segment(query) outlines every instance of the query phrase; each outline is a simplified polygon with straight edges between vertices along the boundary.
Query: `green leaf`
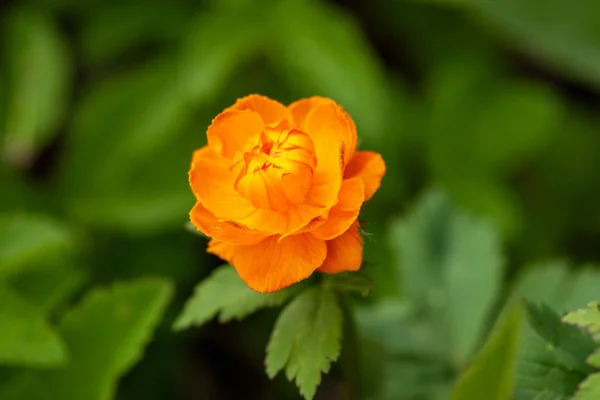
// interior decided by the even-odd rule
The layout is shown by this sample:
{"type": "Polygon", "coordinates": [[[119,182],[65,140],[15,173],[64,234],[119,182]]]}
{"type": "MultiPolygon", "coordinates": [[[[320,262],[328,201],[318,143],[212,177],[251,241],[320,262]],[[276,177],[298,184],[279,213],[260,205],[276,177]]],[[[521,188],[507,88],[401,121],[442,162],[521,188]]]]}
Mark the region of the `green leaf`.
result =
{"type": "Polygon", "coordinates": [[[4,49],[4,57],[7,61],[8,77],[8,92],[5,124],[0,130],[5,132],[3,147],[3,155],[12,164],[20,166],[28,165],[37,151],[52,139],[65,114],[69,89],[71,67],[66,45],[51,16],[34,9],[25,7],[14,7],[6,19],[4,49]]]}
{"type": "Polygon", "coordinates": [[[450,229],[447,234],[449,240],[444,268],[445,273],[447,296],[447,316],[450,326],[449,332],[453,346],[453,351],[461,362],[467,359],[475,349],[479,338],[483,335],[487,317],[491,311],[499,291],[502,278],[502,270],[504,263],[498,236],[490,224],[473,218],[463,214],[455,214],[450,222],[450,229]]]}
{"type": "Polygon", "coordinates": [[[4,287],[0,287],[0,364],[16,366],[55,366],[63,364],[66,360],[65,347],[57,334],[47,323],[42,313],[15,293],[4,287]]]}
{"type": "Polygon", "coordinates": [[[522,312],[519,304],[510,311],[494,330],[486,343],[466,370],[459,379],[450,397],[453,400],[478,400],[483,399],[508,400],[512,399],[516,359],[522,312]]]}
{"type": "Polygon", "coordinates": [[[60,331],[65,341],[71,356],[71,361],[65,368],[39,373],[41,391],[36,391],[36,399],[91,400],[101,400],[112,398],[118,378],[130,368],[141,358],[144,346],[151,340],[152,333],[161,318],[172,293],[172,287],[169,282],[161,279],[146,279],[127,283],[120,283],[108,288],[95,290],[89,293],[79,305],[65,315],[60,324],[60,331]]]}
{"type": "Polygon", "coordinates": [[[525,2],[518,0],[486,1],[464,1],[466,5],[488,21],[493,27],[498,28],[520,48],[530,53],[532,57],[539,58],[543,65],[556,69],[584,81],[589,82],[600,88],[600,72],[597,67],[600,62],[600,30],[597,23],[598,5],[595,0],[579,0],[576,7],[568,0],[555,0],[551,3],[535,1],[525,2]]]}
{"type": "Polygon", "coordinates": [[[42,311],[49,312],[60,306],[72,296],[75,292],[81,288],[86,280],[86,275],[83,270],[68,264],[58,266],[51,266],[42,268],[30,269],[16,275],[10,280],[11,287],[30,303],[42,311]]]}
{"type": "Polygon", "coordinates": [[[426,303],[431,306],[439,307],[444,300],[440,300],[440,278],[442,274],[442,260],[446,245],[444,233],[453,210],[452,206],[445,195],[435,189],[423,195],[415,206],[401,219],[396,221],[391,228],[391,244],[393,248],[397,248],[397,258],[396,263],[401,275],[403,292],[408,299],[417,303],[426,303]]]}
{"type": "Polygon", "coordinates": [[[592,374],[585,379],[580,386],[580,388],[576,394],[573,398],[573,400],[596,400],[600,398],[600,373],[592,374]]]}
{"type": "Polygon", "coordinates": [[[287,1],[279,3],[273,14],[272,29],[268,49],[272,62],[300,96],[309,96],[317,93],[330,97],[345,107],[355,120],[364,137],[382,138],[388,127],[390,113],[394,113],[395,123],[398,123],[398,110],[390,110],[390,99],[383,67],[359,28],[358,24],[340,11],[322,2],[310,1],[287,1]]]}
{"type": "Polygon", "coordinates": [[[570,312],[562,318],[563,322],[574,325],[587,329],[594,339],[600,342],[600,302],[590,302],[585,309],[580,309],[570,312]]]}
{"type": "Polygon", "coordinates": [[[561,312],[583,307],[588,303],[598,299],[598,287],[600,287],[600,271],[590,268],[585,268],[573,271],[566,262],[557,260],[539,263],[525,268],[518,276],[511,292],[512,300],[523,297],[532,302],[539,303],[544,303],[561,312]]]}
{"type": "Polygon", "coordinates": [[[39,260],[44,260],[57,255],[63,255],[73,248],[74,238],[69,230],[57,221],[44,215],[18,212],[0,214],[0,225],[2,229],[2,235],[0,235],[0,276],[12,274],[24,266],[29,265],[39,260]]]}
{"type": "Polygon", "coordinates": [[[464,363],[474,350],[484,331],[487,317],[493,306],[500,288],[503,262],[498,237],[490,225],[461,212],[452,206],[444,195],[436,191],[431,191],[425,195],[421,201],[405,219],[398,222],[392,227],[392,240],[398,250],[398,264],[403,277],[403,285],[409,301],[417,306],[424,306],[433,312],[433,330],[442,329],[447,332],[450,355],[459,364],[464,363]]]}
{"type": "Polygon", "coordinates": [[[587,358],[587,362],[591,365],[595,367],[600,368],[600,349],[597,349],[592,355],[587,358]]]}
{"type": "Polygon", "coordinates": [[[179,330],[187,328],[193,325],[198,326],[202,325],[218,315],[218,319],[222,323],[235,319],[242,319],[261,308],[278,306],[282,304],[297,291],[298,286],[294,286],[272,293],[259,293],[252,290],[239,277],[234,268],[227,264],[218,268],[207,278],[202,281],[196,286],[194,294],[187,302],[182,313],[178,317],[174,325],[175,329],[179,330]]]}
{"type": "Polygon", "coordinates": [[[527,314],[529,323],[525,330],[523,343],[520,349],[516,377],[516,400],[524,400],[538,397],[543,399],[554,400],[570,399],[583,379],[592,371],[585,360],[594,350],[595,346],[591,338],[576,327],[562,323],[559,316],[547,306],[536,306],[527,302],[527,314]]]}
{"type": "Polygon", "coordinates": [[[307,289],[294,298],[282,311],[275,324],[267,349],[267,354],[265,362],[268,375],[273,378],[279,371],[285,368],[287,379],[296,381],[302,395],[307,399],[312,399],[320,382],[321,374],[329,371],[331,363],[338,359],[341,349],[342,325],[342,313],[335,294],[328,290],[321,288],[312,287],[307,289]]]}
{"type": "Polygon", "coordinates": [[[423,357],[445,361],[447,356],[447,343],[444,339],[444,335],[429,318],[431,314],[422,315],[421,310],[413,305],[393,298],[378,301],[370,306],[355,306],[355,315],[361,332],[361,336],[376,343],[390,354],[401,356],[411,359],[417,357],[423,357]]]}

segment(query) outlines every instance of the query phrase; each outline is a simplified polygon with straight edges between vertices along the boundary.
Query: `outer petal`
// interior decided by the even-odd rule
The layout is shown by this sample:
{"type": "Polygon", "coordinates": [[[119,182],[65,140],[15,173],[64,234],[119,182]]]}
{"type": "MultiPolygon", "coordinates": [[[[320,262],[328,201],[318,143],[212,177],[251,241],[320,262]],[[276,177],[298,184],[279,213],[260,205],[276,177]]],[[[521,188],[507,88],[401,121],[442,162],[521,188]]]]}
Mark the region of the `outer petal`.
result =
{"type": "Polygon", "coordinates": [[[258,135],[264,128],[264,124],[261,117],[258,113],[247,110],[236,110],[228,109],[217,116],[207,130],[208,145],[223,155],[228,158],[233,158],[238,151],[241,151],[250,138],[258,135]]]}
{"type": "Polygon", "coordinates": [[[318,270],[325,273],[337,273],[345,271],[355,271],[359,270],[362,264],[363,256],[363,240],[358,228],[358,224],[356,221],[345,233],[332,240],[326,242],[327,246],[327,256],[324,262],[318,270]]]}
{"type": "Polygon", "coordinates": [[[255,94],[253,94],[237,100],[235,104],[229,108],[236,110],[250,110],[258,113],[261,117],[265,125],[274,123],[285,119],[291,122],[293,119],[289,110],[285,106],[278,102],[267,97],[255,94]]]}
{"type": "Polygon", "coordinates": [[[237,246],[236,245],[218,241],[215,239],[211,239],[208,244],[207,252],[216,255],[230,264],[232,263],[234,252],[237,246]]]}
{"type": "Polygon", "coordinates": [[[345,179],[356,177],[360,177],[364,181],[365,197],[365,201],[369,200],[377,190],[380,187],[381,181],[386,171],[386,166],[380,154],[369,151],[358,151],[346,167],[344,175],[345,179]]]}
{"type": "Polygon", "coordinates": [[[330,240],[346,232],[357,219],[362,205],[364,201],[364,186],[361,178],[357,177],[352,179],[344,180],[339,195],[339,201],[330,211],[329,216],[326,222],[311,232],[316,238],[324,240],[330,240]]]}
{"type": "Polygon", "coordinates": [[[231,245],[215,242],[209,246],[208,251],[229,261],[236,269],[241,278],[254,290],[260,292],[271,292],[276,291],[307,278],[324,262],[327,251],[327,247],[324,241],[320,241],[307,233],[287,237],[281,240],[276,237],[271,237],[256,245],[231,245]]]}
{"type": "Polygon", "coordinates": [[[273,234],[277,234],[286,235],[295,232],[308,224],[314,219],[326,213],[328,210],[306,203],[302,203],[286,211],[279,211],[267,209],[257,209],[251,214],[242,218],[236,219],[236,222],[249,227],[273,234]]]}
{"type": "Polygon", "coordinates": [[[190,213],[190,219],[194,226],[200,231],[212,238],[222,242],[247,245],[252,244],[256,244],[267,238],[268,235],[258,231],[250,229],[228,221],[220,221],[209,211],[203,206],[201,202],[197,202],[190,213]]]}
{"type": "Polygon", "coordinates": [[[355,125],[351,117],[347,114],[343,108],[330,99],[319,97],[310,97],[293,103],[288,107],[292,113],[297,127],[306,132],[315,140],[314,136],[330,135],[332,131],[340,134],[344,147],[344,164],[348,163],[352,158],[356,149],[358,139],[355,125]]]}
{"type": "Polygon", "coordinates": [[[193,161],[189,174],[189,181],[192,189],[197,199],[201,201],[206,208],[218,219],[232,220],[239,218],[246,217],[256,210],[249,201],[240,196],[238,192],[234,189],[234,182],[236,178],[236,171],[230,169],[231,161],[216,153],[212,148],[205,146],[194,153],[193,161]]]}
{"type": "Polygon", "coordinates": [[[305,125],[307,116],[312,109],[316,108],[319,104],[328,103],[334,102],[330,99],[318,96],[313,96],[313,97],[302,99],[291,103],[288,107],[293,116],[295,125],[301,130],[306,131],[306,125],[305,125]]]}

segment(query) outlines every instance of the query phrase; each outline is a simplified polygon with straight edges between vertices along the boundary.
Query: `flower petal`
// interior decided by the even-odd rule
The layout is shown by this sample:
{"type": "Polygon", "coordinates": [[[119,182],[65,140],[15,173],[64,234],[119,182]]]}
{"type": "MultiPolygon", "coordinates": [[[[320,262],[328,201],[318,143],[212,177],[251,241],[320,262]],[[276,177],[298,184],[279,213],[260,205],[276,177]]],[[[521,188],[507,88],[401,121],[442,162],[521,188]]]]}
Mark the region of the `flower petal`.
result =
{"type": "Polygon", "coordinates": [[[201,232],[210,237],[219,241],[235,244],[241,244],[245,245],[256,244],[267,238],[268,235],[258,231],[247,228],[229,221],[220,221],[209,211],[203,206],[201,202],[197,202],[190,213],[190,219],[193,225],[201,232]]]}
{"type": "Polygon", "coordinates": [[[356,177],[360,177],[364,181],[365,201],[370,199],[380,186],[382,178],[385,174],[386,168],[385,164],[380,154],[372,151],[358,151],[350,162],[346,167],[344,175],[345,179],[356,177]]]}
{"type": "Polygon", "coordinates": [[[295,126],[301,130],[306,131],[306,120],[307,116],[311,110],[315,108],[320,104],[334,102],[330,99],[318,96],[314,96],[309,98],[301,99],[292,103],[288,107],[288,109],[291,113],[294,119],[295,126]]]}
{"type": "Polygon", "coordinates": [[[325,223],[311,232],[317,238],[323,240],[330,240],[344,233],[357,219],[364,200],[364,186],[362,180],[358,177],[343,181],[341,189],[339,193],[339,202],[330,210],[328,219],[325,223]]]}
{"type": "Polygon", "coordinates": [[[209,246],[208,251],[229,261],[236,269],[240,277],[254,290],[260,292],[273,292],[298,282],[310,276],[325,260],[327,249],[325,242],[316,239],[309,234],[300,234],[287,237],[281,240],[276,237],[271,237],[256,245],[230,245],[217,242],[213,243],[209,246]]]}
{"type": "Polygon", "coordinates": [[[230,169],[231,161],[221,155],[216,153],[211,147],[205,146],[195,152],[191,168],[189,172],[189,181],[192,189],[197,199],[201,201],[206,208],[218,219],[232,220],[245,217],[251,214],[256,210],[249,201],[243,198],[234,188],[234,182],[236,178],[236,171],[230,169]]]}
{"type": "Polygon", "coordinates": [[[363,239],[358,229],[358,224],[356,221],[345,233],[332,240],[326,242],[327,246],[327,256],[324,262],[318,270],[325,273],[337,273],[347,271],[355,271],[359,270],[362,264],[363,256],[363,239]]]}
{"type": "Polygon", "coordinates": [[[287,235],[295,232],[308,224],[314,219],[327,212],[325,209],[307,203],[303,203],[295,206],[286,211],[280,211],[269,209],[257,209],[251,214],[242,218],[235,219],[235,221],[250,228],[273,234],[287,235]]]}
{"type": "Polygon", "coordinates": [[[264,124],[261,117],[258,113],[248,110],[240,110],[228,109],[216,117],[208,128],[207,133],[208,145],[223,155],[228,158],[233,158],[237,152],[242,150],[250,138],[258,135],[264,128],[264,124]]]}
{"type": "Polygon", "coordinates": [[[236,102],[230,109],[239,110],[250,110],[258,113],[261,117],[265,125],[275,123],[285,119],[291,122],[293,118],[290,112],[283,104],[264,96],[254,94],[238,99],[236,102]]]}
{"type": "Polygon", "coordinates": [[[207,252],[213,254],[226,261],[231,265],[235,249],[237,245],[221,242],[215,239],[213,239],[208,242],[207,252]]]}
{"type": "MultiPolygon", "coordinates": [[[[309,134],[315,143],[315,149],[317,145],[316,139],[331,135],[334,133],[340,137],[344,148],[344,165],[350,161],[355,153],[358,139],[355,124],[351,117],[346,113],[344,109],[332,100],[319,97],[308,99],[308,104],[297,102],[289,106],[293,115],[298,118],[300,122],[296,121],[299,128],[309,134]],[[307,111],[308,106],[313,107],[307,111]]],[[[317,160],[319,154],[317,148],[317,160]]]]}

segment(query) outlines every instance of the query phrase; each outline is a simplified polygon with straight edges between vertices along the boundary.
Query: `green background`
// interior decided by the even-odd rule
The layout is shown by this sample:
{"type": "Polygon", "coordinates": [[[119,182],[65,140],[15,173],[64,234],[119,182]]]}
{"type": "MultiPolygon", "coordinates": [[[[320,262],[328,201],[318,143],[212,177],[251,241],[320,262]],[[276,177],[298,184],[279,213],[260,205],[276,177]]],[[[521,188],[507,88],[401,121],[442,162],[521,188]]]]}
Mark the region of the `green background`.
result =
{"type": "MultiPolygon", "coordinates": [[[[470,255],[487,246],[502,246],[503,269],[493,275],[498,298],[486,299],[486,292],[458,295],[460,304],[486,303],[477,316],[457,315],[468,322],[498,312],[501,300],[529,265],[547,263],[525,286],[524,294],[552,302],[551,291],[565,292],[563,275],[584,267],[597,280],[593,264],[600,262],[600,4],[593,0],[376,0],[370,1],[160,0],[21,0],[0,3],[0,290],[0,354],[0,399],[19,399],[19,382],[28,382],[28,373],[67,362],[76,373],[79,365],[100,365],[103,341],[79,343],[81,354],[59,362],[63,351],[54,336],[70,338],[83,328],[140,343],[152,340],[142,355],[120,354],[103,379],[112,382],[125,372],[116,389],[107,389],[118,399],[297,399],[297,390],[280,375],[271,382],[264,371],[264,350],[277,310],[262,311],[245,320],[173,333],[170,327],[195,285],[222,262],[204,252],[207,241],[186,229],[187,215],[194,201],[186,178],[192,151],[206,143],[205,131],[214,116],[241,96],[260,92],[285,104],[310,95],[328,96],[344,106],[357,123],[360,148],[382,153],[388,169],[381,188],[360,214],[367,234],[364,272],[376,283],[369,298],[357,300],[359,332],[370,339],[361,344],[362,397],[376,399],[432,399],[445,390],[472,351],[472,343],[459,340],[443,363],[426,361],[440,341],[433,338],[417,356],[393,355],[406,339],[398,329],[403,300],[418,295],[418,279],[428,284],[426,267],[407,268],[407,249],[419,248],[417,205],[433,186],[461,211],[487,224],[485,229],[467,219],[447,223],[450,237],[473,235],[452,245],[470,255]],[[68,317],[68,310],[85,298],[88,289],[132,281],[132,288],[116,286],[106,306],[122,295],[141,316],[131,337],[95,318],[68,317]],[[8,335],[34,331],[36,345],[2,355],[2,346],[15,350],[8,335]]],[[[73,399],[94,399],[85,373],[71,375],[40,374],[42,382],[66,382],[73,399]]],[[[337,363],[321,384],[317,399],[342,398],[345,381],[337,363]]],[[[600,298],[600,286],[589,285],[581,299],[600,298]]],[[[566,296],[557,308],[585,305],[566,296]]],[[[59,383],[48,386],[47,399],[60,392],[59,383]]],[[[474,255],[470,267],[477,272],[481,261],[474,255]]],[[[118,344],[105,342],[108,353],[118,344]]],[[[470,288],[481,283],[473,277],[470,288]]]]}

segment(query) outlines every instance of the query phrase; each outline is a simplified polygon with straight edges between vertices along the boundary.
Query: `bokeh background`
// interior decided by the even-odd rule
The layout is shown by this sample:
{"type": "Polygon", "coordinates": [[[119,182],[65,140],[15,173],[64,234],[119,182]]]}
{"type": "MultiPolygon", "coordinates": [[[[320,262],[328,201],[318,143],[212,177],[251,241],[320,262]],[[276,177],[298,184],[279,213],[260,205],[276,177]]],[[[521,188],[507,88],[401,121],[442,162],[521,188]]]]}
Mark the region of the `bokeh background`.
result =
{"type": "MultiPolygon", "coordinates": [[[[186,179],[192,150],[205,144],[205,130],[215,115],[239,97],[258,92],[285,103],[311,95],[329,96],[345,107],[357,123],[361,148],[381,152],[389,168],[380,190],[361,213],[369,236],[365,248],[366,272],[376,283],[366,303],[401,296],[395,246],[388,231],[397,217],[406,214],[428,188],[439,187],[456,206],[493,224],[502,241],[507,263],[504,280],[508,283],[529,264],[556,258],[569,260],[570,269],[600,261],[600,5],[595,0],[448,0],[444,1],[358,0],[334,1],[202,0],[13,0],[0,3],[0,264],[17,245],[26,250],[27,266],[15,279],[33,287],[72,282],[62,306],[48,316],[53,321],[89,287],[151,275],[169,277],[175,284],[175,295],[142,359],[120,381],[115,399],[297,399],[297,389],[281,376],[270,382],[263,370],[264,349],[277,310],[263,311],[243,321],[173,333],[169,327],[196,284],[221,263],[204,252],[206,240],[190,232],[185,225],[193,199],[186,179]],[[15,221],[47,221],[37,234],[34,228],[10,243],[8,223],[15,221]],[[49,259],[35,244],[47,235],[57,238],[61,250],[49,259]],[[46,277],[48,259],[55,264],[58,257],[62,275],[46,277]]],[[[428,382],[430,375],[452,376],[453,372],[443,368],[432,371],[406,367],[391,377],[375,368],[385,364],[386,356],[372,351],[364,398],[431,399],[433,394],[392,387],[386,395],[368,392],[395,382],[428,382]]],[[[344,382],[336,365],[316,396],[322,399],[339,398],[344,382]]],[[[13,367],[0,368],[0,383],[9,381],[13,367]]]]}

